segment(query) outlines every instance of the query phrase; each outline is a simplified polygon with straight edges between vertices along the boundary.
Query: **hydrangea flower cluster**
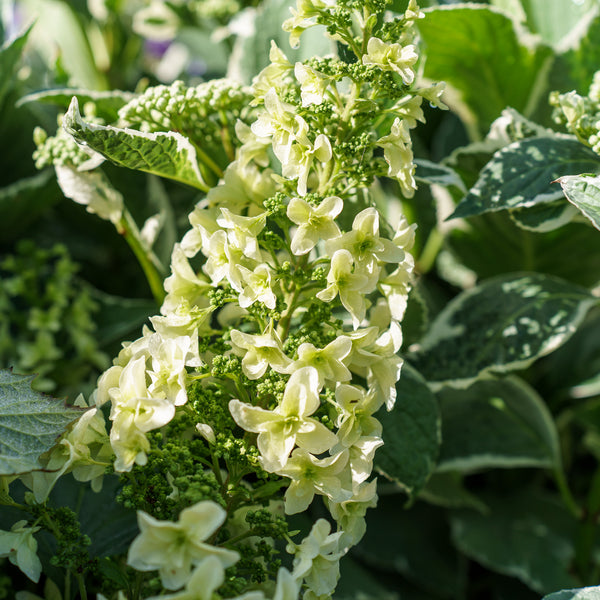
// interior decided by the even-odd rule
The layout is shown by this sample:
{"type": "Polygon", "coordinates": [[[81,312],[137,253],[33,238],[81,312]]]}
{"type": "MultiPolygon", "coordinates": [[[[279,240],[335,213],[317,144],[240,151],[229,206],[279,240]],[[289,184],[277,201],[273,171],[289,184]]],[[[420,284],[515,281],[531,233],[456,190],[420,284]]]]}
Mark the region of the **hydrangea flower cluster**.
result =
{"type": "Polygon", "coordinates": [[[587,96],[582,96],[573,91],[561,94],[554,91],[550,96],[550,104],[555,107],[553,117],[556,122],[563,125],[583,143],[593,149],[596,153],[600,154],[600,71],[595,73],[587,96]]]}
{"type": "MultiPolygon", "coordinates": [[[[223,114],[220,98],[226,97],[240,108],[234,134],[221,145],[230,159],[217,186],[213,186],[189,216],[191,228],[174,248],[162,306],[140,338],[125,345],[113,365],[99,379],[92,419],[102,418],[101,406],[110,405],[110,440],[115,468],[126,482],[120,499],[138,510],[139,535],[130,546],[127,563],[139,572],[158,571],[160,588],[147,579],[146,593],[174,599],[235,598],[239,600],[324,600],[331,597],[339,577],[339,559],[365,535],[365,511],[377,503],[377,484],[372,475],[375,451],[384,443],[377,410],[393,408],[401,369],[402,320],[411,283],[413,230],[403,217],[393,227],[384,221],[368,190],[377,178],[387,177],[397,182],[399,192],[408,198],[416,190],[410,130],[423,120],[422,100],[438,105],[442,87],[415,88],[417,59],[414,22],[422,16],[414,0],[402,16],[386,12],[387,0],[299,0],[284,28],[295,46],[306,28],[320,25],[355,57],[345,60],[332,56],[292,64],[273,42],[268,66],[256,77],[250,91],[220,82],[205,87],[203,96],[179,83],[152,89],[120,110],[121,119],[149,132],[189,124],[189,137],[223,114]],[[303,540],[289,531],[287,517],[307,512],[318,497],[329,514],[305,529],[303,540]],[[201,106],[205,119],[194,118],[201,106]],[[252,109],[240,107],[246,97],[252,109]]],[[[87,457],[74,440],[68,445],[71,471],[87,457]]],[[[96,464],[104,464],[106,433],[98,424],[96,464]]],[[[96,482],[101,473],[87,469],[83,476],[96,482]]]]}

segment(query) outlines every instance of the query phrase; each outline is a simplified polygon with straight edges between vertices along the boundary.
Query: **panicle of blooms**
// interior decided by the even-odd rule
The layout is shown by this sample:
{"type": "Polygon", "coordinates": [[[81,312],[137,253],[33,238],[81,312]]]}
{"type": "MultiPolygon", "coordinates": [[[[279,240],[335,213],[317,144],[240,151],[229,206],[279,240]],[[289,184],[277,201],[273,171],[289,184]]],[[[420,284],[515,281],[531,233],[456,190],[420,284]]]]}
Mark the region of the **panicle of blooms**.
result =
{"type": "MultiPolygon", "coordinates": [[[[422,117],[421,99],[439,100],[439,88],[412,90],[417,59],[412,22],[420,16],[415,1],[393,26],[373,17],[366,28],[363,12],[336,0],[299,0],[285,26],[295,44],[304,30],[317,24],[329,26],[328,34],[357,54],[354,64],[330,57],[291,64],[275,43],[271,47],[271,64],[253,81],[252,110],[238,109],[236,149],[221,177],[189,215],[190,229],[173,250],[164,303],[138,340],[124,346],[114,364],[99,378],[96,405],[110,402],[110,439],[117,472],[165,469],[169,501],[138,511],[139,534],[129,549],[128,564],[141,571],[158,571],[163,587],[175,593],[160,597],[184,600],[217,596],[242,600],[329,599],[339,578],[339,560],[365,533],[365,511],[378,501],[372,467],[376,451],[383,443],[378,410],[393,408],[401,368],[402,320],[411,284],[413,229],[402,217],[394,232],[370,198],[369,186],[376,177],[391,177],[406,198],[416,188],[410,131],[422,117]],[[335,526],[320,518],[302,541],[292,541],[284,516],[306,511],[318,495],[324,500],[335,526]],[[155,456],[178,444],[190,444],[181,459],[202,483],[194,486],[155,456]],[[238,557],[267,548],[255,567],[267,583],[250,588],[251,577],[238,557]],[[294,558],[292,572],[274,567],[275,539],[285,540],[294,558]],[[386,116],[375,128],[372,117],[375,107],[386,116]],[[271,500],[284,508],[278,512],[271,500]]],[[[155,98],[151,92],[122,112],[121,117],[161,128],[200,103],[209,118],[221,105],[199,100],[200,88],[188,90],[176,83],[155,98]]],[[[230,90],[234,98],[247,92],[220,82],[214,90],[230,90]]],[[[190,116],[190,130],[200,125],[190,116]]]]}

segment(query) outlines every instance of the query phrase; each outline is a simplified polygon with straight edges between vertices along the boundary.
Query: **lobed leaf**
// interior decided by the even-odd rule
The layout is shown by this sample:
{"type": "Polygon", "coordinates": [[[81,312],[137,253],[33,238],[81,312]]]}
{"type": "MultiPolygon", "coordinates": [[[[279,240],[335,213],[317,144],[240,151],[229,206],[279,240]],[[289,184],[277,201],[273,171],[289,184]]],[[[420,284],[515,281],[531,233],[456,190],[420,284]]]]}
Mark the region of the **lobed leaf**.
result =
{"type": "Polygon", "coordinates": [[[501,276],[487,281],[461,294],[452,300],[433,322],[428,333],[422,340],[421,347],[409,360],[420,371],[434,389],[445,385],[464,388],[483,375],[493,372],[502,373],[527,367],[538,358],[553,351],[565,342],[575,331],[590,307],[598,303],[597,299],[586,289],[557,278],[537,273],[501,276]]]}
{"type": "Polygon", "coordinates": [[[583,175],[566,176],[562,177],[558,180],[568,201],[570,202],[586,216],[598,230],[600,227],[600,176],[596,175],[592,175],[582,174],[583,175]]]}
{"type": "Polygon", "coordinates": [[[410,495],[414,495],[424,486],[430,475],[434,471],[440,444],[440,417],[436,399],[419,373],[405,363],[397,388],[398,399],[392,411],[381,410],[376,414],[383,426],[383,447],[379,448],[375,457],[375,467],[380,473],[399,484],[410,495]]]}
{"type": "Polygon", "coordinates": [[[459,471],[466,473],[489,468],[537,467],[560,468],[561,462],[558,437],[552,417],[544,403],[535,390],[516,377],[477,381],[465,390],[444,389],[438,395],[442,417],[442,443],[437,471],[459,471]]]}
{"type": "Polygon", "coordinates": [[[534,206],[541,203],[546,203],[562,198],[562,193],[558,186],[552,186],[553,182],[561,176],[587,172],[600,172],[600,158],[593,151],[574,139],[563,136],[525,139],[515,142],[499,150],[481,172],[478,181],[456,208],[450,218],[468,217],[494,211],[534,206]]]}
{"type": "Polygon", "coordinates": [[[81,410],[66,406],[63,402],[31,390],[31,382],[35,376],[16,374],[9,370],[0,370],[0,475],[12,475],[24,473],[41,468],[39,457],[54,446],[58,437],[64,432],[67,426],[81,415],[81,410]]]}
{"type": "Polygon", "coordinates": [[[153,174],[175,180],[202,190],[207,189],[198,164],[197,152],[190,140],[176,132],[168,132],[146,133],[131,129],[97,125],[85,122],[80,115],[77,98],[74,97],[63,121],[63,127],[78,142],[101,154],[110,161],[120,166],[153,174]]]}

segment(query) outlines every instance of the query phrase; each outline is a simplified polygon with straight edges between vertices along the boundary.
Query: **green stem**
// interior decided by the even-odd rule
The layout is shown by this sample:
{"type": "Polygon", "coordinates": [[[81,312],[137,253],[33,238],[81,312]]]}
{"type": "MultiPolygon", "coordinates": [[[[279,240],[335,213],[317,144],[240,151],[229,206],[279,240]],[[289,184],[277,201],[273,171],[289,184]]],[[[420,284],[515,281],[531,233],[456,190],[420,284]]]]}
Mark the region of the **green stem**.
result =
{"type": "Polygon", "coordinates": [[[578,520],[581,516],[582,512],[579,506],[575,500],[570,490],[562,467],[554,469],[554,474],[555,482],[559,491],[564,504],[571,514],[578,520]]]}
{"type": "Polygon", "coordinates": [[[444,237],[437,227],[436,228],[431,231],[419,258],[416,267],[418,271],[422,274],[429,272],[433,267],[437,257],[442,247],[444,237]]]}
{"type": "Polygon", "coordinates": [[[138,260],[143,270],[153,295],[158,305],[161,306],[165,296],[165,292],[163,286],[163,277],[159,272],[151,253],[143,242],[137,226],[129,211],[124,210],[123,216],[117,225],[117,229],[124,237],[138,260]]]}
{"type": "Polygon", "coordinates": [[[585,509],[584,518],[580,525],[575,542],[575,567],[584,584],[591,583],[591,576],[594,570],[593,558],[593,554],[598,524],[598,520],[600,516],[600,465],[594,474],[588,495],[585,509]]]}
{"type": "Polygon", "coordinates": [[[87,600],[87,597],[88,598],[84,580],[82,576],[79,573],[76,577],[78,583],[80,595],[81,600],[87,600]]]}

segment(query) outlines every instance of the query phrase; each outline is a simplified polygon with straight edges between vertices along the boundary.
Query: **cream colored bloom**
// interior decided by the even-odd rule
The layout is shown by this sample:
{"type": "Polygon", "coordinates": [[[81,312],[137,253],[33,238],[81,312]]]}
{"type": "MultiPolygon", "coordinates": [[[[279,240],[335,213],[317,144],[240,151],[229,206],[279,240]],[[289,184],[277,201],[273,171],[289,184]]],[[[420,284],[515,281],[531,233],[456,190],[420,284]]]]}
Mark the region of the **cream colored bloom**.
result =
{"type": "Polygon", "coordinates": [[[232,349],[237,355],[242,356],[242,370],[249,379],[257,379],[263,376],[269,366],[279,373],[287,373],[292,362],[283,351],[281,341],[276,332],[270,330],[262,335],[255,335],[247,334],[237,330],[231,330],[232,349]]]}
{"type": "Polygon", "coordinates": [[[341,444],[345,447],[351,447],[361,436],[382,436],[382,424],[372,415],[380,408],[381,404],[373,391],[367,393],[362,389],[356,386],[341,384],[336,387],[336,402],[340,411],[336,424],[339,430],[337,434],[341,444]]]}
{"type": "Polygon", "coordinates": [[[314,104],[318,105],[322,104],[325,92],[331,80],[330,78],[306,65],[296,62],[294,69],[295,76],[301,87],[301,100],[304,107],[314,104]]]}
{"type": "Polygon", "coordinates": [[[331,264],[327,279],[327,287],[316,294],[316,297],[325,302],[331,302],[338,294],[342,304],[352,317],[355,330],[365,317],[366,309],[364,294],[369,284],[369,279],[365,274],[353,272],[354,259],[348,250],[340,249],[335,252],[331,260],[331,264]]]}
{"type": "Polygon", "coordinates": [[[200,565],[210,557],[216,558],[223,569],[235,564],[240,557],[237,552],[205,543],[223,524],[227,515],[226,511],[214,502],[207,500],[198,503],[182,511],[177,522],[157,520],[143,511],[138,511],[138,525],[141,533],[134,539],[129,549],[127,563],[134,568],[141,571],[158,570],[163,586],[170,590],[175,590],[183,586],[191,579],[193,566],[200,565]]]}
{"type": "Polygon", "coordinates": [[[412,144],[408,130],[408,125],[406,121],[396,118],[392,125],[390,133],[376,141],[377,145],[384,148],[384,157],[389,166],[388,175],[397,179],[405,197],[410,198],[413,196],[416,189],[416,183],[414,178],[415,166],[413,160],[412,144]]]}
{"type": "Polygon", "coordinates": [[[349,251],[355,261],[370,273],[374,272],[376,266],[373,262],[379,260],[391,263],[397,263],[403,260],[405,255],[402,249],[390,240],[379,236],[379,212],[373,207],[368,207],[357,214],[353,221],[352,230],[330,240],[326,244],[326,251],[331,254],[340,249],[345,249],[349,251]]]}
{"type": "Polygon", "coordinates": [[[386,70],[395,72],[402,77],[403,82],[409,86],[414,80],[415,74],[413,67],[418,60],[418,56],[413,45],[402,46],[397,43],[389,44],[376,37],[370,37],[367,47],[367,54],[363,56],[363,65],[374,65],[386,70]]]}
{"type": "Polygon", "coordinates": [[[339,546],[339,542],[342,532],[330,534],[331,526],[325,519],[319,519],[313,526],[310,533],[296,548],[293,575],[298,579],[303,579],[309,590],[318,595],[331,593],[335,589],[339,576],[339,561],[344,552],[339,546]]]}
{"type": "Polygon", "coordinates": [[[240,402],[236,399],[230,401],[229,409],[236,423],[247,431],[258,433],[257,445],[263,459],[263,466],[268,471],[273,472],[284,467],[295,444],[314,454],[319,454],[331,448],[337,441],[337,437],[319,421],[310,417],[320,406],[319,391],[319,380],[317,371],[311,367],[305,367],[293,373],[286,386],[281,404],[272,411],[240,402]]]}
{"type": "Polygon", "coordinates": [[[35,582],[38,582],[42,570],[42,566],[37,554],[37,542],[33,536],[41,528],[37,527],[29,527],[26,520],[16,522],[12,527],[10,531],[0,531],[0,558],[8,558],[11,563],[15,565],[30,579],[35,582]]]}
{"type": "Polygon", "coordinates": [[[298,226],[291,241],[291,250],[294,255],[304,255],[311,251],[320,240],[327,240],[341,235],[339,228],[335,222],[335,218],[339,215],[343,208],[343,202],[341,198],[334,196],[324,199],[318,207],[313,207],[301,198],[292,198],[287,208],[287,217],[298,226]]]}
{"type": "Polygon", "coordinates": [[[249,307],[257,301],[261,302],[268,308],[272,310],[275,308],[277,299],[271,287],[271,270],[266,263],[261,263],[252,271],[242,266],[238,267],[241,278],[242,291],[239,296],[238,302],[240,307],[245,308],[249,307]]]}
{"type": "Polygon", "coordinates": [[[227,235],[229,242],[234,248],[238,249],[246,256],[259,262],[262,261],[262,254],[259,247],[257,237],[263,229],[266,223],[267,212],[251,217],[246,217],[237,215],[224,207],[220,207],[221,215],[216,222],[227,231],[227,235]]]}
{"type": "Polygon", "coordinates": [[[150,597],[146,600],[212,600],[213,594],[223,583],[225,578],[225,574],[223,566],[220,560],[215,556],[208,556],[196,567],[186,585],[185,589],[177,593],[150,597]]]}
{"type": "Polygon", "coordinates": [[[295,138],[295,143],[291,144],[288,155],[283,159],[278,155],[282,165],[282,176],[289,179],[298,179],[297,188],[297,193],[301,196],[306,195],[309,175],[315,160],[323,164],[331,160],[332,156],[332,151],[331,144],[328,138],[325,134],[318,134],[313,145],[306,134],[303,130],[295,138]]]}
{"type": "Polygon", "coordinates": [[[313,500],[315,494],[323,495],[337,502],[341,502],[352,497],[352,492],[342,489],[342,483],[337,475],[344,469],[348,459],[348,451],[344,450],[332,456],[319,459],[300,447],[293,451],[284,468],[278,470],[277,474],[290,478],[292,481],[285,494],[285,514],[294,514],[305,511],[313,500]]]}
{"type": "Polygon", "coordinates": [[[306,366],[314,367],[317,371],[319,375],[320,386],[324,384],[326,380],[337,382],[349,381],[352,377],[351,373],[343,362],[349,355],[352,349],[352,342],[349,337],[342,335],[331,342],[323,348],[316,348],[313,344],[306,342],[302,344],[298,347],[298,359],[294,362],[290,372],[306,366]]]}

